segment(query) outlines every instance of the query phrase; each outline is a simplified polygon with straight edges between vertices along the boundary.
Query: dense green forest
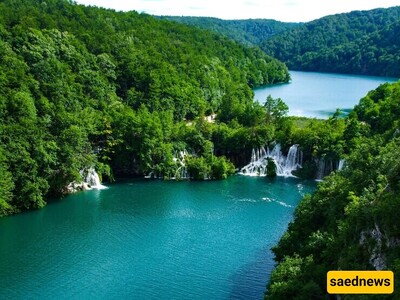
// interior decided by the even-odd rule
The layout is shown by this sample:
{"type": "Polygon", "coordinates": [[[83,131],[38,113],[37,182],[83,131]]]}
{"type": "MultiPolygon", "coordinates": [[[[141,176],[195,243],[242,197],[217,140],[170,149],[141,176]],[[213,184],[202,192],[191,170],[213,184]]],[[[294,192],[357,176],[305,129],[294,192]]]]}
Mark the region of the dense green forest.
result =
{"type": "MultiPolygon", "coordinates": [[[[388,269],[394,271],[396,279],[400,276],[400,224],[398,216],[400,203],[400,83],[382,85],[364,97],[345,121],[346,127],[337,141],[345,147],[346,159],[345,168],[341,171],[333,173],[320,183],[317,190],[313,195],[305,197],[296,209],[294,219],[273,251],[278,265],[272,273],[265,299],[328,299],[326,292],[326,273],[330,270],[383,270],[388,269]]],[[[343,295],[341,299],[399,299],[399,282],[395,281],[395,293],[391,295],[362,295],[343,295]]]]}
{"type": "Polygon", "coordinates": [[[245,45],[250,46],[257,46],[266,40],[275,35],[300,25],[302,23],[296,23],[282,22],[274,20],[264,19],[231,20],[224,20],[216,18],[206,17],[188,17],[184,16],[180,17],[170,16],[162,16],[158,18],[166,19],[201,28],[213,31],[223,36],[225,36],[245,45]]]}
{"type": "MultiPolygon", "coordinates": [[[[288,109],[282,100],[268,97],[264,105],[253,101],[252,87],[289,81],[290,77],[285,65],[256,48],[250,48],[208,31],[134,12],[125,13],[93,7],[87,7],[64,0],[4,0],[0,5],[0,216],[42,207],[50,196],[63,194],[67,185],[74,181],[82,181],[83,172],[94,167],[105,180],[126,176],[153,174],[163,178],[179,178],[179,166],[176,162],[178,153],[188,153],[186,164],[192,179],[224,179],[247,161],[252,148],[279,142],[284,150],[297,143],[304,154],[304,165],[297,175],[304,178],[314,178],[320,162],[333,164],[345,157],[344,170],[334,172],[321,182],[316,193],[302,200],[287,231],[273,250],[278,264],[272,274],[265,299],[326,299],[326,271],[342,269],[390,269],[400,276],[400,226],[397,216],[400,204],[400,83],[383,85],[363,98],[347,118],[341,118],[339,111],[327,120],[286,117],[288,109]]],[[[302,25],[271,38],[263,44],[264,49],[288,62],[293,69],[399,76],[398,40],[400,8],[331,16],[302,25]]],[[[255,20],[250,30],[268,35],[284,29],[280,23],[272,23],[263,29],[255,20]]],[[[237,36],[242,35],[241,24],[237,36]]]]}
{"type": "Polygon", "coordinates": [[[173,158],[176,153],[186,150],[190,155],[187,164],[192,176],[197,179],[226,177],[234,171],[234,166],[224,155],[235,156],[265,142],[267,135],[273,135],[274,129],[263,120],[264,108],[254,103],[251,87],[289,81],[289,73],[284,64],[255,49],[250,49],[212,33],[165,20],[158,20],[151,16],[134,12],[123,13],[99,8],[78,5],[71,1],[55,0],[37,0],[23,1],[7,0],[0,3],[0,216],[23,210],[42,207],[50,195],[63,193],[68,183],[82,180],[85,171],[94,167],[105,180],[124,175],[142,175],[154,172],[161,177],[175,177],[178,166],[173,158]],[[218,113],[217,124],[207,123],[204,116],[218,113]]]}
{"type": "Polygon", "coordinates": [[[332,72],[366,75],[391,76],[400,77],[400,42],[398,38],[400,27],[400,6],[386,9],[378,9],[367,11],[357,11],[329,16],[313,21],[305,23],[288,23],[265,19],[243,20],[223,20],[215,18],[199,17],[159,17],[213,31],[246,45],[258,46],[266,53],[281,60],[287,64],[289,68],[294,70],[332,72]]]}
{"type": "Polygon", "coordinates": [[[287,63],[288,67],[294,70],[332,72],[400,77],[400,41],[398,37],[400,28],[400,6],[386,9],[378,9],[367,11],[356,11],[349,13],[328,16],[299,26],[271,37],[259,45],[265,52],[287,63]]]}

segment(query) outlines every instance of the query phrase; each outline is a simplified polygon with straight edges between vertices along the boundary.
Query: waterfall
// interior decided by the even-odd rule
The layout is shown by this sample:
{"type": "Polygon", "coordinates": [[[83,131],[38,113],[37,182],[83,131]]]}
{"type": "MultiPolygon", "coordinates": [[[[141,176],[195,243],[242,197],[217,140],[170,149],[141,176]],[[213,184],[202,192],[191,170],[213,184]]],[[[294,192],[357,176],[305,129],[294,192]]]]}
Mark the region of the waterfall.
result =
{"type": "Polygon", "coordinates": [[[316,179],[318,180],[322,180],[325,176],[329,175],[332,171],[339,170],[339,171],[342,169],[345,162],[344,159],[342,159],[338,161],[330,159],[326,159],[322,157],[323,158],[315,159],[315,161],[317,168],[316,179]]]}
{"type": "Polygon", "coordinates": [[[292,145],[290,148],[284,165],[283,172],[285,174],[291,175],[291,172],[295,170],[300,167],[301,167],[302,163],[302,155],[303,157],[302,151],[298,151],[298,145],[292,145]]]}
{"type": "Polygon", "coordinates": [[[74,181],[70,183],[64,188],[64,192],[69,193],[73,193],[78,191],[96,189],[107,189],[107,187],[101,184],[101,182],[99,176],[93,167],[92,167],[88,169],[83,169],[79,171],[81,177],[83,181],[81,182],[74,181]]]}
{"type": "Polygon", "coordinates": [[[150,172],[150,173],[144,176],[146,179],[156,178],[156,177],[153,171],[150,172]]]}
{"type": "Polygon", "coordinates": [[[343,169],[344,164],[345,160],[344,159],[340,159],[340,162],[339,160],[337,170],[339,170],[339,171],[343,169]]]}
{"type": "Polygon", "coordinates": [[[258,149],[253,149],[250,163],[241,169],[240,174],[251,176],[265,176],[266,174],[267,158],[272,158],[277,168],[277,176],[293,176],[291,172],[295,170],[302,167],[302,152],[298,149],[298,145],[294,145],[290,147],[286,158],[282,153],[280,144],[277,144],[272,150],[262,147],[258,149]]]}
{"type": "Polygon", "coordinates": [[[107,187],[101,184],[101,182],[98,174],[95,170],[95,169],[91,167],[87,171],[87,173],[84,181],[89,189],[106,189],[107,187]]]}
{"type": "Polygon", "coordinates": [[[172,179],[189,179],[189,175],[188,175],[186,163],[186,159],[189,154],[188,153],[185,148],[185,150],[177,152],[175,152],[173,160],[175,163],[177,167],[174,178],[172,179]]]}
{"type": "Polygon", "coordinates": [[[322,180],[322,179],[325,175],[326,174],[325,169],[325,162],[324,158],[314,160],[316,161],[317,168],[316,179],[318,180],[322,180]]]}

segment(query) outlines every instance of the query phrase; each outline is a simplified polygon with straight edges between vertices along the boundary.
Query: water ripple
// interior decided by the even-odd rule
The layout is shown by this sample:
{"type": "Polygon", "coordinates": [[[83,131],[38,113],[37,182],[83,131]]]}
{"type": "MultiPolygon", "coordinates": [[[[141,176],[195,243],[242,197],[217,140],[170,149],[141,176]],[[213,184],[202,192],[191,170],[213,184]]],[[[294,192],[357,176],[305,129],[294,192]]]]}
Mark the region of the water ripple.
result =
{"type": "Polygon", "coordinates": [[[26,214],[0,219],[0,299],[7,299],[173,299],[262,299],[268,276],[274,264],[272,254],[269,249],[279,240],[292,216],[291,210],[279,207],[294,207],[300,198],[299,191],[306,192],[311,188],[294,180],[278,180],[271,182],[262,179],[235,176],[225,181],[201,183],[193,182],[172,183],[160,181],[151,181],[119,184],[98,193],[80,193],[49,205],[43,209],[26,214]]]}
{"type": "Polygon", "coordinates": [[[266,197],[264,197],[261,199],[267,202],[273,202],[285,207],[289,207],[292,208],[293,206],[286,203],[285,202],[270,198],[266,197]]]}

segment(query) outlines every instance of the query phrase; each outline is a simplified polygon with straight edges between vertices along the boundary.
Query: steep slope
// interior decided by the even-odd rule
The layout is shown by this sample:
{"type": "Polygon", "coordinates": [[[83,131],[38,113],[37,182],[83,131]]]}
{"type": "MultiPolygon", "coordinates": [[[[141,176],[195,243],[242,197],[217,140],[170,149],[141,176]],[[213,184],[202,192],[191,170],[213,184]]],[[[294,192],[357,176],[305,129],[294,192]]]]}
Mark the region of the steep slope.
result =
{"type": "MultiPolygon", "coordinates": [[[[21,1],[7,0],[0,3],[0,216],[23,210],[42,207],[48,194],[61,193],[68,183],[82,180],[81,172],[94,167],[105,176],[125,174],[145,174],[155,170],[166,176],[174,176],[177,167],[173,160],[175,152],[187,148],[201,157],[209,153],[210,141],[198,138],[189,144],[188,139],[198,133],[196,128],[186,136],[176,128],[193,129],[186,126],[185,120],[198,118],[221,109],[222,103],[233,99],[237,106],[251,107],[253,86],[269,83],[288,81],[289,75],[285,65],[258,50],[250,49],[206,31],[132,12],[126,13],[78,5],[72,1],[54,0],[33,0],[21,1]]],[[[218,176],[210,166],[210,177],[225,177],[230,167],[223,157],[210,161],[219,171],[218,176]]]]}
{"type": "Polygon", "coordinates": [[[164,16],[159,17],[160,18],[165,19],[213,31],[221,35],[232,39],[245,45],[252,46],[256,46],[267,39],[275,35],[300,25],[302,23],[296,23],[282,22],[274,20],[262,19],[232,20],[224,20],[216,18],[206,17],[186,17],[164,16]]]}
{"type": "Polygon", "coordinates": [[[302,25],[272,37],[259,45],[265,52],[286,62],[289,68],[295,70],[318,71],[389,76],[400,76],[400,41],[397,37],[400,19],[400,6],[386,9],[377,9],[369,11],[357,11],[325,17],[302,25]]]}
{"type": "MultiPolygon", "coordinates": [[[[393,270],[397,279],[400,274],[400,222],[398,216],[400,205],[400,139],[399,135],[400,103],[400,83],[383,85],[363,98],[346,121],[347,125],[344,135],[349,151],[343,171],[336,172],[326,178],[318,187],[317,191],[311,196],[306,196],[300,203],[296,210],[294,220],[290,225],[278,244],[273,250],[278,264],[271,276],[265,299],[327,299],[326,290],[326,273],[331,270],[393,270]]],[[[379,299],[399,299],[399,285],[397,281],[393,295],[379,295],[379,299]]],[[[360,299],[352,295],[342,295],[341,299],[360,299]]],[[[361,299],[378,299],[374,295],[363,295],[361,299]]]]}

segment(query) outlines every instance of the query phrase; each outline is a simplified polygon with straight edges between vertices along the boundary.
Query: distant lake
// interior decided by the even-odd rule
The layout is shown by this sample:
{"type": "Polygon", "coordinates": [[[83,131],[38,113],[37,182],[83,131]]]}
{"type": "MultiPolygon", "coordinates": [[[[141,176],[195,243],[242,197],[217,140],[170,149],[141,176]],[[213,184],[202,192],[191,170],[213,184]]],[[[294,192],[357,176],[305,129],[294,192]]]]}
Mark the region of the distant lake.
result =
{"type": "Polygon", "coordinates": [[[325,118],[335,112],[337,108],[347,112],[351,110],[359,101],[363,97],[371,90],[375,89],[381,84],[388,82],[395,82],[399,79],[394,78],[366,76],[350,75],[328,73],[308,72],[290,71],[292,79],[290,83],[271,86],[267,86],[255,89],[255,99],[263,104],[269,94],[274,98],[281,98],[289,107],[289,115],[310,117],[325,118]]]}

